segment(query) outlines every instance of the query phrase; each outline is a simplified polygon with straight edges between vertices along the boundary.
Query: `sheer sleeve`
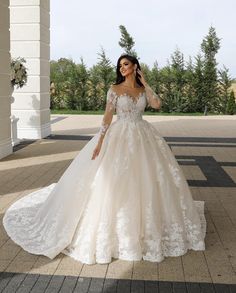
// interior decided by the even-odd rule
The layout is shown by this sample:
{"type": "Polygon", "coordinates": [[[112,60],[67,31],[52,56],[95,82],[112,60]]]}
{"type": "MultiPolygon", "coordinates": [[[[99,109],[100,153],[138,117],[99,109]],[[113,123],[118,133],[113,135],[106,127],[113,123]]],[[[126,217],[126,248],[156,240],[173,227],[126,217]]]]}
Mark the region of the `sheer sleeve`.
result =
{"type": "Polygon", "coordinates": [[[146,95],[148,104],[153,108],[158,109],[160,109],[162,104],[161,98],[159,97],[158,96],[152,89],[149,85],[146,85],[145,88],[146,95]]]}
{"type": "Polygon", "coordinates": [[[107,93],[106,106],[105,111],[99,133],[101,136],[105,136],[106,132],[110,125],[112,121],[113,115],[115,111],[116,107],[116,103],[117,97],[115,93],[112,89],[111,87],[110,87],[107,93]]]}

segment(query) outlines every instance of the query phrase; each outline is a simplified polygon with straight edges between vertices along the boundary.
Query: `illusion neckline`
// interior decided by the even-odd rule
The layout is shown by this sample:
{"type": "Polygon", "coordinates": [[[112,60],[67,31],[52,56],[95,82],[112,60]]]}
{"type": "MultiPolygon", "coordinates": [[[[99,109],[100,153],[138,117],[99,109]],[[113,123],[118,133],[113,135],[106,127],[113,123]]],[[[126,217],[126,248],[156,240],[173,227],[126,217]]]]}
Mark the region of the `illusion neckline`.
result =
{"type": "Polygon", "coordinates": [[[121,84],[120,85],[124,87],[129,88],[136,89],[141,88],[143,87],[132,87],[121,84]]]}
{"type": "Polygon", "coordinates": [[[117,98],[124,96],[126,96],[132,100],[134,104],[137,104],[140,99],[143,94],[144,96],[145,91],[140,92],[137,96],[138,97],[134,97],[125,92],[121,94],[117,94],[112,88],[111,90],[115,95],[117,98]]]}

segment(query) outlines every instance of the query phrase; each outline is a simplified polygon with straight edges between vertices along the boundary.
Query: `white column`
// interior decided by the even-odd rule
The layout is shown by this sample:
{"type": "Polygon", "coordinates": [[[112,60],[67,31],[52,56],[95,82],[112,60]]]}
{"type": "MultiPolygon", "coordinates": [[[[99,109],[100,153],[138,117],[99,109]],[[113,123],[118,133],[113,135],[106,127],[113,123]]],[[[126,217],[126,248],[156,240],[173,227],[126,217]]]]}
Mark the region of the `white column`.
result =
{"type": "Polygon", "coordinates": [[[11,106],[10,95],[11,90],[10,81],[10,35],[9,28],[10,24],[9,19],[9,0],[1,0],[0,3],[0,65],[0,125],[0,159],[12,153],[11,134],[11,124],[10,119],[11,112],[10,104],[11,106]]]}
{"type": "Polygon", "coordinates": [[[19,57],[23,57],[27,60],[25,65],[28,69],[28,83],[20,89],[15,89],[13,94],[15,101],[12,105],[12,114],[19,118],[18,124],[18,138],[32,138],[36,139],[48,136],[51,132],[50,121],[50,97],[49,93],[50,83],[50,61],[50,0],[10,0],[10,24],[11,46],[11,54],[13,58],[19,57]]]}

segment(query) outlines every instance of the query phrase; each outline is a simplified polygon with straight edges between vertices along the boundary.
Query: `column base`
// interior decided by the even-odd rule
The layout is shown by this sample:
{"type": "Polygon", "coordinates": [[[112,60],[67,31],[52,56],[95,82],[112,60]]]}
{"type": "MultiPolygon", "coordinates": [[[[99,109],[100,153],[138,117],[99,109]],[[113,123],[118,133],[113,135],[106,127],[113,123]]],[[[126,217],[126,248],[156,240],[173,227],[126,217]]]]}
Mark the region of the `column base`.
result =
{"type": "Polygon", "coordinates": [[[49,136],[51,133],[51,123],[47,123],[45,124],[40,126],[26,127],[18,127],[18,138],[23,139],[40,139],[49,136]]]}
{"type": "Polygon", "coordinates": [[[2,141],[0,141],[0,159],[9,155],[12,154],[13,151],[12,146],[11,140],[10,138],[2,141]]]}
{"type": "Polygon", "coordinates": [[[11,134],[12,142],[12,146],[18,145],[20,143],[20,139],[18,138],[17,131],[17,123],[19,120],[19,118],[17,118],[13,115],[10,116],[11,122],[11,134]]]}

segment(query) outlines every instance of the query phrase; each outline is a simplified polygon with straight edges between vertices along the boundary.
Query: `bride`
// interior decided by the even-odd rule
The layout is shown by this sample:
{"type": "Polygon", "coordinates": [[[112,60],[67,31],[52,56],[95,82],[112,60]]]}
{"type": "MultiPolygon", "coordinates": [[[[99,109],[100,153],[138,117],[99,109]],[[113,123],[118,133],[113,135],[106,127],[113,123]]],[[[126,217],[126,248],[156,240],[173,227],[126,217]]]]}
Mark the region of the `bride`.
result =
{"type": "Polygon", "coordinates": [[[157,96],[146,82],[138,61],[135,57],[128,55],[122,55],[118,60],[116,69],[117,77],[116,83],[110,87],[107,93],[107,100],[105,112],[100,130],[77,155],[58,182],[34,192],[16,201],[6,212],[3,219],[4,226],[10,238],[29,253],[44,255],[52,259],[62,252],[85,264],[108,263],[114,258],[131,261],[137,261],[142,259],[154,262],[161,262],[165,257],[184,255],[188,249],[197,250],[205,250],[204,240],[206,231],[203,201],[194,201],[183,173],[167,144],[157,129],[141,117],[147,104],[156,109],[161,108],[161,99],[157,96]],[[116,121],[111,124],[114,112],[118,115],[116,121]]]}

